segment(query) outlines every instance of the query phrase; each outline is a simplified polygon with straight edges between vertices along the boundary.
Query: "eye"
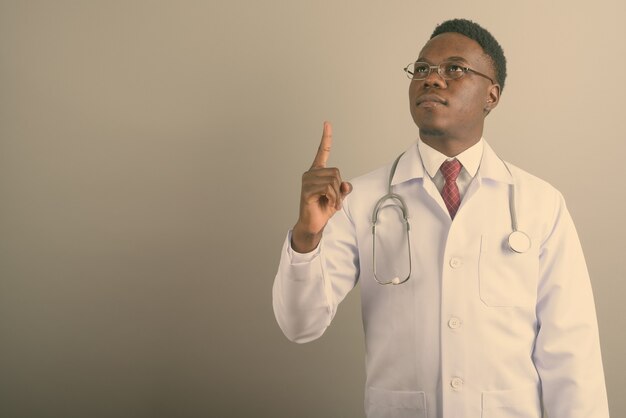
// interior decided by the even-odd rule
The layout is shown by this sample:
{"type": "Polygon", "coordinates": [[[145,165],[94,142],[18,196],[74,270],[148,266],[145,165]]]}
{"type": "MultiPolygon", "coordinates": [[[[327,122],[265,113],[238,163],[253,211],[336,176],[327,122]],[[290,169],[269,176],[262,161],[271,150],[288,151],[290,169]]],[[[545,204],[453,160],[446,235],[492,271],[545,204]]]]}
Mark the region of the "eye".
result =
{"type": "Polygon", "coordinates": [[[465,67],[459,64],[455,63],[447,63],[443,66],[444,68],[445,73],[451,76],[457,76],[457,77],[461,75],[465,72],[465,67]]]}
{"type": "Polygon", "coordinates": [[[419,75],[428,74],[430,68],[429,67],[427,64],[420,63],[416,63],[414,66],[414,68],[415,74],[419,75]]]}

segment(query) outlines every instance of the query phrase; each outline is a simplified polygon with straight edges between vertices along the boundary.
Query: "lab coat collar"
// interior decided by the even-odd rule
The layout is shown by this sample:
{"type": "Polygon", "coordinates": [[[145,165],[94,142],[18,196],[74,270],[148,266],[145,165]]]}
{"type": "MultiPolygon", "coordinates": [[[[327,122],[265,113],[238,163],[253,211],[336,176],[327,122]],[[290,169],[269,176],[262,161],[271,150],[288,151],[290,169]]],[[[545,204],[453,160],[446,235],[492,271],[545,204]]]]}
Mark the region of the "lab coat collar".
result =
{"type": "Polygon", "coordinates": [[[513,184],[513,177],[506,167],[504,162],[489,145],[485,140],[484,145],[483,155],[477,175],[480,179],[488,179],[509,184],[513,184]]]}
{"type": "MultiPolygon", "coordinates": [[[[418,149],[417,143],[413,143],[411,147],[407,149],[401,157],[399,161],[393,178],[391,184],[396,185],[412,179],[416,179],[423,178],[426,173],[418,149]]],[[[510,184],[513,183],[512,177],[502,161],[485,140],[483,140],[484,146],[483,153],[477,175],[481,179],[489,179],[510,184]]]]}
{"type": "Polygon", "coordinates": [[[396,185],[412,179],[423,178],[425,174],[425,170],[418,149],[417,143],[413,143],[411,147],[404,152],[399,161],[393,178],[390,185],[396,185]]]}

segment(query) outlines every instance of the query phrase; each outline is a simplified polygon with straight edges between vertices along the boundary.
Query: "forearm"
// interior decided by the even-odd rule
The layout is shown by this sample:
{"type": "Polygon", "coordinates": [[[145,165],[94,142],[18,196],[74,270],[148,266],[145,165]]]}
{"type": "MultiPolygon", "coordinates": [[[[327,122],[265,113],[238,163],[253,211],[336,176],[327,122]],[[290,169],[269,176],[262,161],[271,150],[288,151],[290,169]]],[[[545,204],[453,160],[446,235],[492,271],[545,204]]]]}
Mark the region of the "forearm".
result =
{"type": "Polygon", "coordinates": [[[561,198],[554,228],[543,244],[540,262],[540,283],[537,309],[538,331],[533,358],[542,383],[544,405],[551,418],[608,418],[609,414],[604,377],[595,307],[590,280],[583,254],[572,220],[561,198]]]}
{"type": "Polygon", "coordinates": [[[280,263],[273,287],[273,307],[277,321],[287,338],[296,342],[307,342],[320,337],[331,323],[339,304],[357,283],[359,271],[358,253],[355,229],[345,209],[340,211],[328,222],[323,232],[324,235],[315,250],[307,254],[298,254],[291,247],[293,230],[287,237],[283,245],[280,263]]]}
{"type": "Polygon", "coordinates": [[[273,307],[276,319],[282,331],[289,340],[300,343],[308,342],[319,338],[331,322],[335,309],[326,285],[318,249],[315,254],[308,254],[303,257],[310,259],[303,262],[292,259],[289,247],[291,239],[291,233],[284,242],[279,268],[273,284],[273,307]]]}

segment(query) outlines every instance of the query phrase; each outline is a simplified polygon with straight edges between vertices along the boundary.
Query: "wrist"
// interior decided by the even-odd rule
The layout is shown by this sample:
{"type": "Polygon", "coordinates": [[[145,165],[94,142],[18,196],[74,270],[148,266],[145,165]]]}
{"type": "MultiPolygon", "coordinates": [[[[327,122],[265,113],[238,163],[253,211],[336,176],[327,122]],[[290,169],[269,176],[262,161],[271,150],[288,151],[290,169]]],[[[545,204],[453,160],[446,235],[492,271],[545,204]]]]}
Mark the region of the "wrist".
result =
{"type": "Polygon", "coordinates": [[[291,248],[296,252],[305,254],[310,252],[316,249],[320,242],[322,237],[322,230],[318,233],[313,233],[305,229],[300,223],[296,223],[292,230],[291,239],[291,248]]]}

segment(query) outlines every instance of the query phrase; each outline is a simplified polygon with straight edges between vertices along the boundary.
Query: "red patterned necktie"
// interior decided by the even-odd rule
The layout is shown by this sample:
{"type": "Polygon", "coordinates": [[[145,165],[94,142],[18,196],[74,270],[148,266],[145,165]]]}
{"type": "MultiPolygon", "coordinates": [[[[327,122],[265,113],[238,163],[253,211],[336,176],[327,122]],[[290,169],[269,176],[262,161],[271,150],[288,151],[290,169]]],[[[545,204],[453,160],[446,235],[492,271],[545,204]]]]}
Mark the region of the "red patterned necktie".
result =
{"type": "Polygon", "coordinates": [[[442,164],[440,169],[444,177],[445,181],[442,192],[442,197],[453,220],[459,207],[461,199],[458,187],[456,181],[461,169],[461,163],[456,159],[446,161],[442,164]]]}

